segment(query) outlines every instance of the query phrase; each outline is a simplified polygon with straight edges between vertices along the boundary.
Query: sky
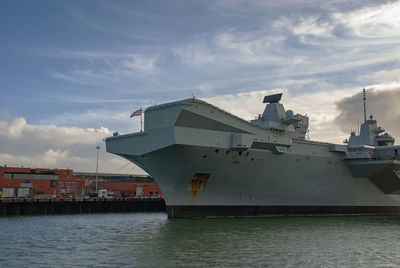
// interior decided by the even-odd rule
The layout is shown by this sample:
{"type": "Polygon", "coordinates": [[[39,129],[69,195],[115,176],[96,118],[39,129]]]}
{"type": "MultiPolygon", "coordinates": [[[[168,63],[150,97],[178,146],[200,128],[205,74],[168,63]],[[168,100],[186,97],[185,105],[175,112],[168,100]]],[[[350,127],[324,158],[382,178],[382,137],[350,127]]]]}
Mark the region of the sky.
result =
{"type": "Polygon", "coordinates": [[[267,94],[283,92],[282,102],[286,109],[310,116],[310,139],[340,143],[363,121],[361,89],[367,88],[367,109],[390,134],[400,139],[400,15],[400,1],[324,1],[306,0],[268,1],[255,0],[185,1],[91,1],[14,0],[0,2],[0,165],[57,168],[71,168],[77,171],[93,172],[96,168],[96,145],[100,146],[99,171],[104,172],[131,173],[144,173],[141,169],[123,159],[105,152],[104,138],[116,131],[123,133],[140,131],[140,118],[129,119],[130,114],[137,109],[194,96],[248,120],[263,112],[262,98],[267,94]]]}

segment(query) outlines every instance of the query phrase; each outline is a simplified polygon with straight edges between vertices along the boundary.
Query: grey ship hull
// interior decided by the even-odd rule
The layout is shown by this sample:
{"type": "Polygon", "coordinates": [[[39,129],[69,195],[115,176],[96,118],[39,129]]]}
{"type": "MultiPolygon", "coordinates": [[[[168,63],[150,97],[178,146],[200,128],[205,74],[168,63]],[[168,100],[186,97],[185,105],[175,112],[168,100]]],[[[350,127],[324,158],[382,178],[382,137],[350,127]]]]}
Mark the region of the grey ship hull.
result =
{"type": "MultiPolygon", "coordinates": [[[[169,217],[211,217],[289,215],[386,214],[400,214],[400,197],[396,194],[385,194],[368,178],[354,178],[342,153],[330,151],[330,144],[291,139],[255,126],[206,103],[192,99],[165,105],[157,106],[146,110],[145,132],[118,136],[107,138],[107,151],[117,154],[137,164],[154,177],[161,188],[165,198],[169,217]],[[241,142],[236,142],[238,135],[241,142]]],[[[396,159],[393,164],[400,164],[396,159]]]]}

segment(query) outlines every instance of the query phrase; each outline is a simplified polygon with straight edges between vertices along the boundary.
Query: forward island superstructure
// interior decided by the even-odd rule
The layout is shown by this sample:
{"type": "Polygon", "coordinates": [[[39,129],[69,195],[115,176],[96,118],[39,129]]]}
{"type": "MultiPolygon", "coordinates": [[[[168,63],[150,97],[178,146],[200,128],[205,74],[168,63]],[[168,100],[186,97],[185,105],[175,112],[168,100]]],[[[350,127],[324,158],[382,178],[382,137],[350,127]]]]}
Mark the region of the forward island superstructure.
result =
{"type": "Polygon", "coordinates": [[[394,146],[394,139],[382,129],[372,117],[363,123],[360,134],[353,133],[345,145],[311,141],[306,138],[309,121],[307,116],[296,114],[290,110],[286,111],[280,102],[282,93],[264,97],[264,101],[267,105],[262,115],[249,122],[220,109],[206,102],[193,98],[150,107],[145,110],[144,132],[122,135],[115,134],[106,139],[107,152],[113,153],[132,161],[154,177],[163,191],[169,217],[221,217],[287,215],[400,214],[400,161],[399,154],[400,146],[394,146]]]}

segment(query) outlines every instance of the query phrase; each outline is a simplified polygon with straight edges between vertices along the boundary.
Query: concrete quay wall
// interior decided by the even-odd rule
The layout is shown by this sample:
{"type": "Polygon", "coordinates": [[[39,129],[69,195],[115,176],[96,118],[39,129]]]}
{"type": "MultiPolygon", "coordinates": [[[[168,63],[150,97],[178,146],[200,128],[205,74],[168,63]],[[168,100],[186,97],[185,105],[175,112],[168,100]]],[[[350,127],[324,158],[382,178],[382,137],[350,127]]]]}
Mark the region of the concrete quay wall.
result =
{"type": "Polygon", "coordinates": [[[64,214],[97,213],[128,212],[145,212],[158,211],[162,212],[166,211],[165,202],[163,198],[92,198],[88,199],[68,198],[41,199],[27,198],[13,198],[11,199],[0,199],[0,216],[23,215],[41,215],[64,214]]]}

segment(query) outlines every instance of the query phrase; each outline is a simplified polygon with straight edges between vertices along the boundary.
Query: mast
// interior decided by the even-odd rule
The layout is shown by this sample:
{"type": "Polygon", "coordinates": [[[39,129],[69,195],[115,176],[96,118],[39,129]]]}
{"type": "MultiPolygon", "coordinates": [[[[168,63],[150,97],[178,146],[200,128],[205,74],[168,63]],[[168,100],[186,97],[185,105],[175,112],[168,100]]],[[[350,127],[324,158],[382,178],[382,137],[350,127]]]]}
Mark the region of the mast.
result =
{"type": "Polygon", "coordinates": [[[364,87],[363,92],[363,100],[364,116],[364,123],[366,123],[366,91],[364,87]]]}

